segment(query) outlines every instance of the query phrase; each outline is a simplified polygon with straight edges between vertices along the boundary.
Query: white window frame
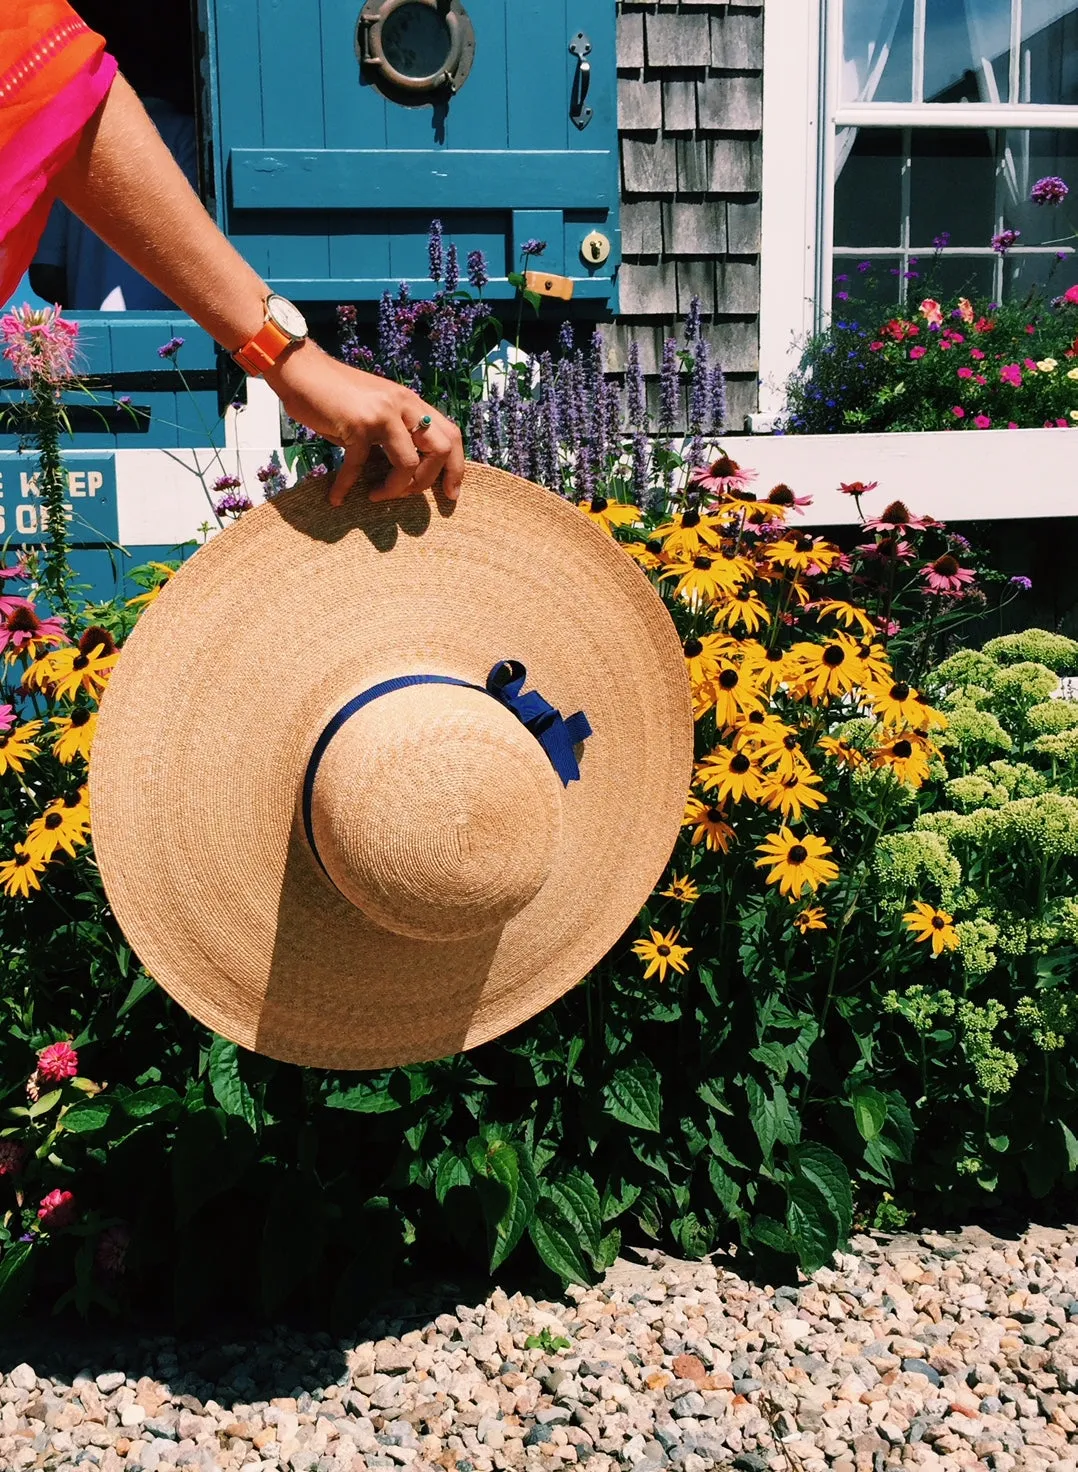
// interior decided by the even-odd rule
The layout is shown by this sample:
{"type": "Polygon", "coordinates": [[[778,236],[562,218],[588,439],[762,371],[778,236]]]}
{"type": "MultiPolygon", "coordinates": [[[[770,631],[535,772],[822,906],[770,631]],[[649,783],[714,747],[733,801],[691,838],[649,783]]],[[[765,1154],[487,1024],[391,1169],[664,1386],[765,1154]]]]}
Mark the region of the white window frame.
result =
{"type": "MultiPolygon", "coordinates": [[[[760,356],[760,421],[752,427],[767,430],[767,420],[783,407],[785,379],[798,363],[800,343],[829,317],[832,305],[832,249],[836,138],[840,126],[903,128],[930,126],[969,129],[1078,129],[1078,106],[975,103],[841,103],[841,0],[767,0],[764,15],[760,356]]],[[[921,35],[926,0],[915,0],[915,37],[921,35]]],[[[1011,70],[1019,67],[1019,49],[1012,25],[1011,70]]],[[[987,244],[981,250],[963,249],[961,255],[994,254],[987,244]]]]}

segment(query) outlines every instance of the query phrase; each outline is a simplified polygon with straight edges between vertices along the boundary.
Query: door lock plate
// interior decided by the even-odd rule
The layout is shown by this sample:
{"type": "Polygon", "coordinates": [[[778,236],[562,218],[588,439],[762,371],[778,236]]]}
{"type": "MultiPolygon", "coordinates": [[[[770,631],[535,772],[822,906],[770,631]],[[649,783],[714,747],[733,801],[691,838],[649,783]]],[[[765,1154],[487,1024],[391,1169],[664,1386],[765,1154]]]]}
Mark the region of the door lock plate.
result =
{"type": "Polygon", "coordinates": [[[594,267],[603,265],[609,257],[611,252],[611,242],[606,235],[598,231],[593,231],[584,238],[581,244],[581,257],[587,265],[594,267]]]}

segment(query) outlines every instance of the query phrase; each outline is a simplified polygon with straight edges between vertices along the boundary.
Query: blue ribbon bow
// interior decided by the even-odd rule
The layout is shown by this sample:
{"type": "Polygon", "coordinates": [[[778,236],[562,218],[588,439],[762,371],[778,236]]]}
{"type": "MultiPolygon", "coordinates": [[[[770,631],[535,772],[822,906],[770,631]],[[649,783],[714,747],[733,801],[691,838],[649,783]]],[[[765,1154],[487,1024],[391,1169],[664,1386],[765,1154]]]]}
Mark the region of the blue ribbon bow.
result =
{"type": "Polygon", "coordinates": [[[540,743],[563,784],[579,779],[580,774],[574,747],[592,734],[592,729],[584,713],[579,711],[566,718],[536,691],[523,692],[526,675],[525,666],[516,660],[504,660],[495,665],[487,675],[485,690],[515,715],[540,743]]]}

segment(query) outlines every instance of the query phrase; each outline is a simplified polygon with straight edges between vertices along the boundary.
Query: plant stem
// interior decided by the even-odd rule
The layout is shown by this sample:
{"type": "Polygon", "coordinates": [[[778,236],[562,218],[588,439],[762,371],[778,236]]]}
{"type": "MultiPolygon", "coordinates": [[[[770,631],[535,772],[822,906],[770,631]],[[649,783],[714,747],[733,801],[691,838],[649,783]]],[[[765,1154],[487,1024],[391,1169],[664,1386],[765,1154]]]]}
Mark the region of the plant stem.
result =
{"type": "Polygon", "coordinates": [[[68,539],[65,503],[66,482],[60,449],[60,427],[61,407],[56,388],[50,383],[38,378],[32,386],[34,405],[34,440],[38,456],[38,490],[47,521],[42,582],[55,611],[62,613],[70,630],[77,616],[67,586],[73,574],[68,561],[68,539]]]}

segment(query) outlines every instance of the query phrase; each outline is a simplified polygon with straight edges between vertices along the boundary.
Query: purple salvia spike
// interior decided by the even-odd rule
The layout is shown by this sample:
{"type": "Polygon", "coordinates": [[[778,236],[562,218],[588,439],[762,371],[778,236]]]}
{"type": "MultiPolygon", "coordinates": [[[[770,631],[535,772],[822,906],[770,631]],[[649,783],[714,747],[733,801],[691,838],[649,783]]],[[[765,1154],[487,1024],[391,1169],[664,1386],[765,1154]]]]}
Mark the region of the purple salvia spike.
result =
{"type": "Polygon", "coordinates": [[[505,428],[507,443],[507,458],[508,468],[514,475],[524,475],[524,468],[521,423],[521,404],[519,380],[516,372],[511,370],[507,376],[503,403],[505,428]]]}
{"type": "Polygon", "coordinates": [[[685,323],[684,334],[686,345],[690,347],[699,339],[701,322],[701,299],[695,294],[691,300],[685,323]]]}
{"type": "Polygon", "coordinates": [[[387,290],[381,298],[378,320],[378,349],[380,362],[388,374],[395,374],[400,370],[404,340],[396,306],[387,290]]]}
{"type": "Polygon", "coordinates": [[[445,270],[445,291],[450,294],[456,291],[459,284],[460,276],[457,247],[454,243],[450,243],[446,251],[445,270]]]}
{"type": "Polygon", "coordinates": [[[558,344],[562,355],[569,355],[573,353],[575,347],[574,334],[572,323],[567,320],[562,323],[558,337],[558,344]]]}
{"type": "Polygon", "coordinates": [[[630,342],[626,375],[627,407],[629,423],[632,429],[646,430],[647,424],[646,392],[640,357],[640,350],[638,340],[634,339],[630,342]]]}
{"type": "Polygon", "coordinates": [[[428,240],[428,250],[429,272],[430,277],[435,283],[442,282],[444,263],[443,248],[443,227],[440,219],[433,219],[430,224],[428,240]]]}
{"type": "Polygon", "coordinates": [[[604,395],[603,404],[607,453],[616,456],[620,453],[622,436],[621,413],[621,390],[617,383],[608,379],[604,384],[604,395]]]}
{"type": "Polygon", "coordinates": [[[469,458],[480,463],[489,463],[489,455],[487,446],[484,407],[482,400],[474,400],[470,408],[468,426],[468,452],[469,458]]]}
{"type": "Polygon", "coordinates": [[[488,440],[490,451],[490,463],[505,468],[505,442],[503,409],[497,384],[491,383],[487,407],[488,440]]]}
{"type": "Polygon", "coordinates": [[[708,421],[710,433],[720,433],[725,426],[727,413],[726,392],[726,380],[721,366],[717,362],[710,372],[708,421]]]}
{"type": "Polygon", "coordinates": [[[709,415],[709,376],[708,347],[705,339],[699,337],[695,343],[693,370],[691,384],[689,417],[690,429],[693,434],[699,435],[703,430],[709,415]]]}
{"type": "Polygon", "coordinates": [[[467,261],[468,279],[473,288],[479,291],[489,282],[489,272],[487,260],[482,250],[473,250],[468,254],[467,261]]]}
{"type": "Polygon", "coordinates": [[[677,355],[677,341],[673,338],[667,338],[664,343],[661,363],[660,382],[660,403],[659,426],[661,430],[672,431],[678,418],[680,410],[679,362],[677,355]]]}

